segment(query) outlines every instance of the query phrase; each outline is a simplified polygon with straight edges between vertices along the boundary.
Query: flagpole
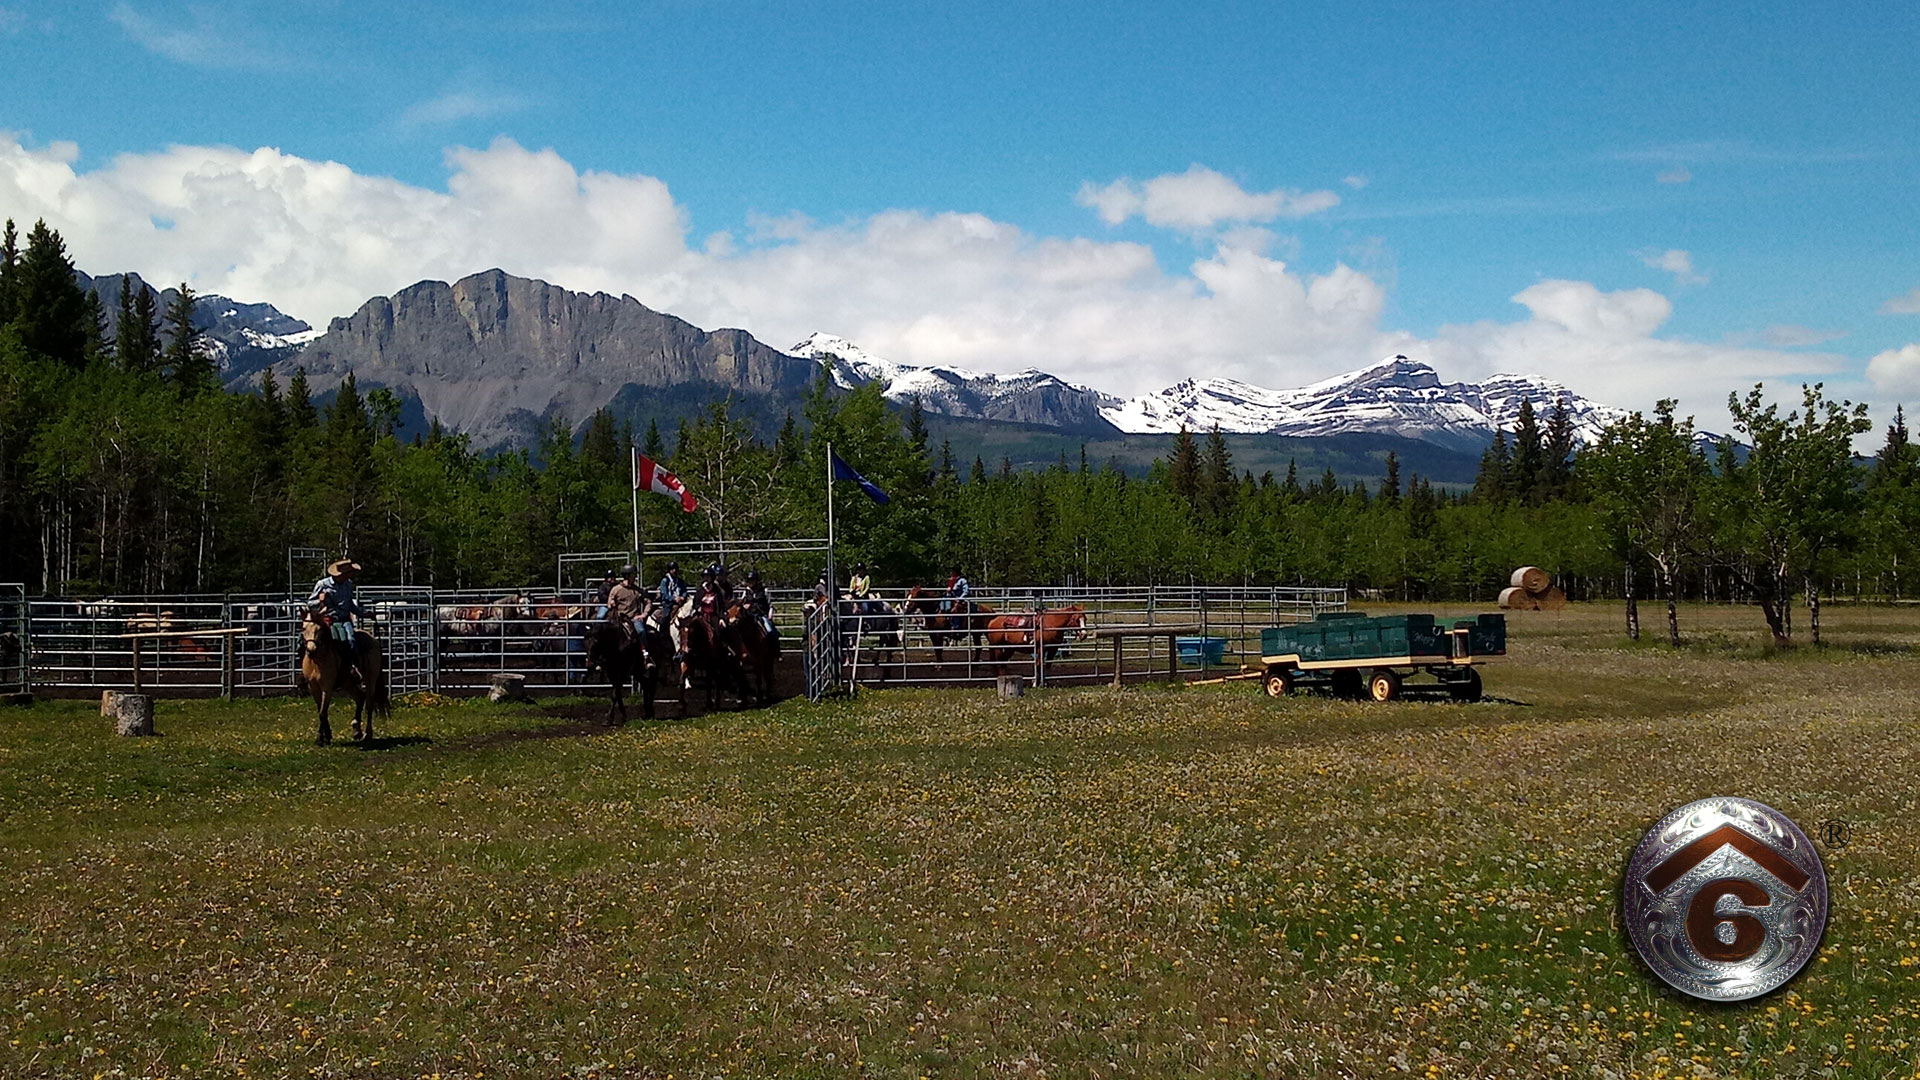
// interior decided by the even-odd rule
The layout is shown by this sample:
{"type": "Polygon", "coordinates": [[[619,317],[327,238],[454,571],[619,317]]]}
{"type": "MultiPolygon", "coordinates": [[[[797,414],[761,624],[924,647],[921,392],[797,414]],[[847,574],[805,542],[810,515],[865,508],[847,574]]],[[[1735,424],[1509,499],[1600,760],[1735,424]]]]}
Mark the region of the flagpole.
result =
{"type": "Polygon", "coordinates": [[[829,600],[835,603],[834,609],[837,613],[837,576],[835,564],[835,525],[833,492],[834,488],[833,449],[829,440],[826,454],[828,550],[827,566],[829,593],[829,600]]]}
{"type": "Polygon", "coordinates": [[[630,445],[630,460],[632,511],[632,552],[637,567],[641,558],[640,541],[640,525],[638,491],[638,448],[630,445]]]}

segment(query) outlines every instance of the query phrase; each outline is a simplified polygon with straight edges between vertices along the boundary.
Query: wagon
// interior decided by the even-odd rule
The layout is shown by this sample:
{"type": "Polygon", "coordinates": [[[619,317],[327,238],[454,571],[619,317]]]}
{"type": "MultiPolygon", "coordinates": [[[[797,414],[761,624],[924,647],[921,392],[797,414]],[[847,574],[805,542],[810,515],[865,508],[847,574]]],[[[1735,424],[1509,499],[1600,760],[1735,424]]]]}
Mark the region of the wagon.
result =
{"type": "Polygon", "coordinates": [[[1262,630],[1263,685],[1270,696],[1281,697],[1297,687],[1325,686],[1338,695],[1388,701],[1400,696],[1406,679],[1421,672],[1431,675],[1456,700],[1477,701],[1482,695],[1482,680],[1475,666],[1506,653],[1506,629],[1503,615],[1487,614],[1447,625],[1428,614],[1369,617],[1357,612],[1329,612],[1304,623],[1262,630]]]}

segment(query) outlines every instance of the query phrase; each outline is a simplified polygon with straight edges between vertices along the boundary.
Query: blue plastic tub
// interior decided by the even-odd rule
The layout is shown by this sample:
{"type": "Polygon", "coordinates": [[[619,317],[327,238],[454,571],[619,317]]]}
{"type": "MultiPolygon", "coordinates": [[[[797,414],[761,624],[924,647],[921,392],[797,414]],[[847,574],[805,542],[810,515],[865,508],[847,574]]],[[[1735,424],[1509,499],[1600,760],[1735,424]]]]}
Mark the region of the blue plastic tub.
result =
{"type": "Polygon", "coordinates": [[[1221,637],[1209,637],[1190,636],[1174,638],[1180,666],[1202,667],[1221,666],[1224,662],[1224,656],[1227,640],[1221,637]]]}

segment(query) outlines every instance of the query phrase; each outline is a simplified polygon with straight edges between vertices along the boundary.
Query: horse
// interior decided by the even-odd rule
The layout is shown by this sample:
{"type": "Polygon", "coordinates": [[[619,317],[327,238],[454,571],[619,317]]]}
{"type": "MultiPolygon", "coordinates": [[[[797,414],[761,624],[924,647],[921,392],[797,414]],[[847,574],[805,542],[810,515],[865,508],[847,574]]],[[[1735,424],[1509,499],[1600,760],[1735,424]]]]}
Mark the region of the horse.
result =
{"type": "Polygon", "coordinates": [[[1084,630],[1085,612],[1083,605],[1076,604],[1053,610],[1042,610],[1035,613],[998,615],[988,622],[986,634],[990,662],[1002,664],[1023,652],[1030,655],[1034,647],[1037,625],[1040,645],[1048,659],[1056,657],[1069,638],[1078,638],[1084,630]]]}
{"type": "Polygon", "coordinates": [[[903,680],[906,676],[905,623],[904,609],[895,607],[876,596],[865,600],[843,601],[843,613],[840,620],[844,635],[843,654],[851,655],[853,645],[861,634],[872,634],[876,640],[871,663],[879,671],[881,682],[886,678],[886,656],[896,658],[903,680]]]}
{"type": "Polygon", "coordinates": [[[345,646],[332,638],[330,627],[309,616],[302,627],[301,670],[305,687],[316,702],[318,711],[316,745],[328,745],[332,739],[329,717],[332,698],[337,691],[349,694],[355,702],[352,730],[354,741],[363,743],[373,738],[373,717],[389,715],[390,704],[378,641],[369,636],[364,658],[358,662],[349,662],[343,654],[345,646]]]}
{"type": "Polygon", "coordinates": [[[611,699],[607,721],[609,726],[626,723],[628,717],[626,694],[628,684],[638,682],[643,701],[643,719],[654,719],[655,692],[660,669],[672,660],[671,644],[663,631],[643,621],[636,623],[634,635],[630,636],[614,622],[610,620],[586,625],[581,635],[589,673],[597,670],[607,674],[611,689],[611,699]]]}
{"type": "Polygon", "coordinates": [[[902,614],[922,616],[927,634],[934,650],[936,664],[944,663],[944,649],[950,644],[966,644],[977,650],[981,646],[983,630],[994,609],[966,599],[954,601],[962,610],[941,612],[942,598],[927,595],[921,586],[916,585],[910,591],[901,608],[902,614]]]}
{"type": "Polygon", "coordinates": [[[692,691],[692,675],[697,670],[702,673],[707,693],[707,710],[717,707],[720,682],[733,673],[732,654],[719,628],[719,612],[703,611],[697,601],[676,616],[680,645],[680,673],[682,680],[682,714],[686,709],[686,695],[692,691]]]}
{"type": "Polygon", "coordinates": [[[727,606],[719,621],[719,635],[726,648],[739,660],[740,688],[747,697],[764,704],[773,701],[775,671],[779,655],[779,639],[769,632],[761,622],[758,613],[737,600],[727,606]]]}

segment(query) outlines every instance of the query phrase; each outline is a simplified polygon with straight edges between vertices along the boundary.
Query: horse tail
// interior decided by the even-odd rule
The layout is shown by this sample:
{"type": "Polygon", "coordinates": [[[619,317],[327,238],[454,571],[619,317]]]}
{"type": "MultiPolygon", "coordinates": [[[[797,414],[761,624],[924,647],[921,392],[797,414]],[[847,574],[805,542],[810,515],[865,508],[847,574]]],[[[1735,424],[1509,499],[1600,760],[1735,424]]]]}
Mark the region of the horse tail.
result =
{"type": "Polygon", "coordinates": [[[390,716],[391,704],[387,674],[384,668],[384,657],[377,644],[369,651],[368,666],[371,670],[365,680],[366,684],[365,691],[368,708],[376,716],[383,718],[390,716]]]}

